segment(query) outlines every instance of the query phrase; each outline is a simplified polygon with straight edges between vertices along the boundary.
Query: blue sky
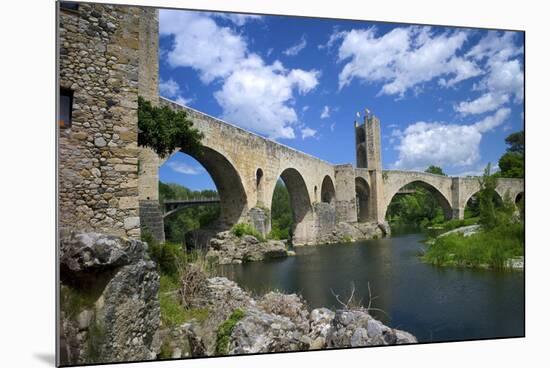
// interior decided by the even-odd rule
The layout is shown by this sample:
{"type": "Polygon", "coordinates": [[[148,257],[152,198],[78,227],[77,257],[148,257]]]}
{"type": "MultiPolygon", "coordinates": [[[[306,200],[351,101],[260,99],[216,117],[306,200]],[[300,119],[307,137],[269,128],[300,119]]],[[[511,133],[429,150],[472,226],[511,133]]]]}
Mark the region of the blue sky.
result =
{"type": "MultiPolygon", "coordinates": [[[[353,124],[357,114],[367,108],[380,118],[382,130],[382,156],[384,169],[423,170],[431,164],[441,166],[448,175],[477,175],[488,162],[495,164],[506,148],[504,138],[512,132],[523,129],[523,60],[524,46],[523,33],[444,27],[430,27],[371,22],[274,16],[259,16],[160,9],[160,93],[164,96],[333,163],[355,163],[353,124]]],[[[177,153],[160,170],[161,181],[179,183],[194,189],[214,188],[212,181],[200,164],[188,156],[177,153]]]]}

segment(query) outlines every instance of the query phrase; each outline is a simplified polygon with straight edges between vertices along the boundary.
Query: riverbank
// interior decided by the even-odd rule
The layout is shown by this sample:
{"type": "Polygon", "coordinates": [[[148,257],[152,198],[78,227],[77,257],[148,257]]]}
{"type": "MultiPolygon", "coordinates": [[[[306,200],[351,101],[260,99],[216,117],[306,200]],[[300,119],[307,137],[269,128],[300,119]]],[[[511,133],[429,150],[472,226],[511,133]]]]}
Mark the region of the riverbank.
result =
{"type": "Polygon", "coordinates": [[[496,269],[523,270],[524,264],[523,254],[524,250],[524,225],[520,221],[500,226],[487,230],[478,225],[472,225],[459,228],[449,231],[427,241],[427,249],[422,259],[426,262],[439,266],[470,267],[475,268],[496,269]]]}

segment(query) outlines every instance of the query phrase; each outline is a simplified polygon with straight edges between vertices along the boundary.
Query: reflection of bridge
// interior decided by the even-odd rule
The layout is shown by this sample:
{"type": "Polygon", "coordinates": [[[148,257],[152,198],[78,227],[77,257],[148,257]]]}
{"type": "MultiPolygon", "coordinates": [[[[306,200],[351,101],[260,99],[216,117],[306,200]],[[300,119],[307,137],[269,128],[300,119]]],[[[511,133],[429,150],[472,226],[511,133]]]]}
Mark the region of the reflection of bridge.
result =
{"type": "Polygon", "coordinates": [[[185,208],[198,206],[205,205],[212,205],[221,203],[219,197],[201,197],[199,198],[190,199],[172,200],[164,200],[163,204],[164,210],[163,217],[165,218],[181,209],[185,208]]]}

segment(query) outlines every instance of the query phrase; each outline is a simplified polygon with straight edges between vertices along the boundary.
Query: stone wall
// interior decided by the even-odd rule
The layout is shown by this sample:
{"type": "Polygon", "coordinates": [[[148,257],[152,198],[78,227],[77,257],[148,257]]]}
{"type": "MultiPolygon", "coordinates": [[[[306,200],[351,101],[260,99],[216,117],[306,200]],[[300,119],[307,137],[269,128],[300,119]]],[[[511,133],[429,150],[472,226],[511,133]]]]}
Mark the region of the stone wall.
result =
{"type": "Polygon", "coordinates": [[[134,7],[80,3],[77,11],[59,10],[59,82],[61,87],[69,89],[73,92],[72,127],[59,129],[59,218],[60,226],[135,237],[139,236],[138,191],[137,104],[139,57],[139,22],[142,10],[134,7]]]}

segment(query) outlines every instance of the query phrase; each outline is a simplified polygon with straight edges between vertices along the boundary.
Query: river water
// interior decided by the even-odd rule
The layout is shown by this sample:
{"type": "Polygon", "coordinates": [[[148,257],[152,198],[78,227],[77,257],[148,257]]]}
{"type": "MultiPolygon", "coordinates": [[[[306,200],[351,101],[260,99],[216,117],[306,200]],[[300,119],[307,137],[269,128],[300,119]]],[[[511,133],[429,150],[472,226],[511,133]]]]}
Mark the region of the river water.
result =
{"type": "Polygon", "coordinates": [[[283,259],[226,266],[222,269],[223,274],[254,293],[261,294],[273,290],[289,293],[300,293],[307,301],[310,308],[323,307],[338,308],[339,304],[333,294],[340,295],[340,299],[346,301],[354,283],[356,299],[367,305],[369,300],[369,284],[371,291],[371,307],[379,308],[385,312],[372,312],[374,316],[390,326],[410,332],[421,342],[447,341],[502,337],[524,336],[524,272],[517,272],[436,267],[422,262],[419,256],[425,246],[422,242],[424,235],[417,233],[399,235],[381,239],[346,244],[326,245],[296,248],[296,256],[283,259]]]}

